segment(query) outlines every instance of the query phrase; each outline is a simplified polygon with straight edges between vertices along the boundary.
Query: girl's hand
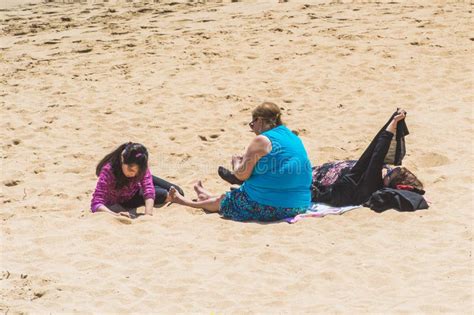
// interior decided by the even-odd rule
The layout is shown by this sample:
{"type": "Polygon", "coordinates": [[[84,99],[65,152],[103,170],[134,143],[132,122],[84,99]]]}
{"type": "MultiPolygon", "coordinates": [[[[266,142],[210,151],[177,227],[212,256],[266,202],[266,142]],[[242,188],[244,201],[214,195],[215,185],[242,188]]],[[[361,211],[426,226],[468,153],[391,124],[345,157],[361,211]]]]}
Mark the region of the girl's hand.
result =
{"type": "Polygon", "coordinates": [[[123,216],[131,219],[132,218],[129,212],[123,211],[118,213],[119,216],[123,216]]]}

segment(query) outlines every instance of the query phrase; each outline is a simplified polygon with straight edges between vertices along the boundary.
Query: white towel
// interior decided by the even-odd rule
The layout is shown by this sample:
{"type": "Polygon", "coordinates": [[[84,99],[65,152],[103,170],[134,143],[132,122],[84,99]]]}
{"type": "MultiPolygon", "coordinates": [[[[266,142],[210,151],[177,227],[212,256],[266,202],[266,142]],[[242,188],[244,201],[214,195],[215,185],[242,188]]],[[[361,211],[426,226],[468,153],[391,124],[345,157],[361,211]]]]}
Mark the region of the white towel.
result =
{"type": "Polygon", "coordinates": [[[312,203],[311,206],[306,213],[300,214],[292,218],[288,218],[283,220],[291,224],[295,223],[304,218],[309,217],[323,217],[330,214],[334,215],[339,214],[339,215],[351,210],[353,210],[362,207],[361,205],[353,205],[341,207],[334,207],[326,204],[320,203],[312,203]]]}

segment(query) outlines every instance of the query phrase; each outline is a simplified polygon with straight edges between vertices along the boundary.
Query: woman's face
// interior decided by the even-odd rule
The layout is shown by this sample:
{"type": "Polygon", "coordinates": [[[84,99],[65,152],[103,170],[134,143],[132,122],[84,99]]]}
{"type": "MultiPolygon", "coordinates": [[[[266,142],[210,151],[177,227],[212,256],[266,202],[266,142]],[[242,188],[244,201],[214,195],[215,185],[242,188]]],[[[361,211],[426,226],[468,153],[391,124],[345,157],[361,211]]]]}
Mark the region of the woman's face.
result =
{"type": "Polygon", "coordinates": [[[257,118],[253,118],[251,122],[250,121],[249,126],[254,133],[258,135],[261,133],[262,125],[262,119],[259,117],[255,117],[257,118]]]}
{"type": "Polygon", "coordinates": [[[124,175],[128,178],[132,178],[136,176],[137,175],[139,170],[139,166],[136,164],[128,164],[122,163],[122,171],[124,175]]]}

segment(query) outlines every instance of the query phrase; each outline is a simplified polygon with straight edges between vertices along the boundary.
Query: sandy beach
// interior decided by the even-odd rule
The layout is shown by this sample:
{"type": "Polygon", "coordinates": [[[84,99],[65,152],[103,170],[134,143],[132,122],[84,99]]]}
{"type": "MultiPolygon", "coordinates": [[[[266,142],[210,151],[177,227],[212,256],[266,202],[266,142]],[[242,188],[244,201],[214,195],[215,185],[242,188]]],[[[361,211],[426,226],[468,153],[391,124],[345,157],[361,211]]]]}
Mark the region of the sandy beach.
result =
{"type": "Polygon", "coordinates": [[[472,6],[469,1],[363,2],[279,2],[265,3],[40,3],[0,9],[0,81],[1,188],[0,309],[4,314],[123,313],[272,314],[473,314],[473,223],[473,41],[472,6]],[[314,166],[331,160],[356,159],[396,107],[406,108],[409,133],[404,164],[424,182],[431,209],[407,213],[392,210],[379,214],[365,207],[337,216],[305,219],[295,224],[240,223],[222,219],[217,215],[176,205],[155,209],[155,215],[124,223],[105,213],[90,214],[90,198],[96,183],[95,166],[102,157],[124,141],[141,142],[149,148],[151,173],[177,183],[192,197],[194,181],[201,178],[208,189],[220,194],[230,187],[216,175],[219,164],[229,167],[232,154],[241,153],[254,135],[248,129],[252,108],[264,101],[276,102],[283,110],[283,119],[289,128],[299,131],[314,166]]]}

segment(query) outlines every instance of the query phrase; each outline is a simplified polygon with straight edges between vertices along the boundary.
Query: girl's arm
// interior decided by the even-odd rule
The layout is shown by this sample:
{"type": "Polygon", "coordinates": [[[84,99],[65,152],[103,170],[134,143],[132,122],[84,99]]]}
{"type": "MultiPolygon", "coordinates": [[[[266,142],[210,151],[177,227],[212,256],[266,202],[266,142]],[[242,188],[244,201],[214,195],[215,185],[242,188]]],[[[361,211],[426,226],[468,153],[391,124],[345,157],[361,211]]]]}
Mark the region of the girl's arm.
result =
{"type": "Polygon", "coordinates": [[[148,215],[153,215],[153,211],[155,196],[155,188],[153,183],[153,179],[150,171],[148,168],[141,182],[141,184],[143,192],[143,197],[145,201],[145,214],[148,215]]]}
{"type": "Polygon", "coordinates": [[[105,165],[102,169],[99,175],[95,190],[92,197],[91,204],[91,211],[93,212],[102,211],[116,214],[105,206],[107,193],[109,194],[111,185],[113,185],[114,179],[113,175],[109,166],[105,165]]]}
{"type": "Polygon", "coordinates": [[[244,181],[250,177],[257,162],[264,156],[271,152],[272,148],[271,142],[266,136],[260,135],[253,139],[243,156],[244,157],[233,159],[234,174],[239,180],[244,181]]]}
{"type": "Polygon", "coordinates": [[[145,214],[148,215],[153,215],[154,199],[153,199],[150,198],[145,200],[145,214]]]}

